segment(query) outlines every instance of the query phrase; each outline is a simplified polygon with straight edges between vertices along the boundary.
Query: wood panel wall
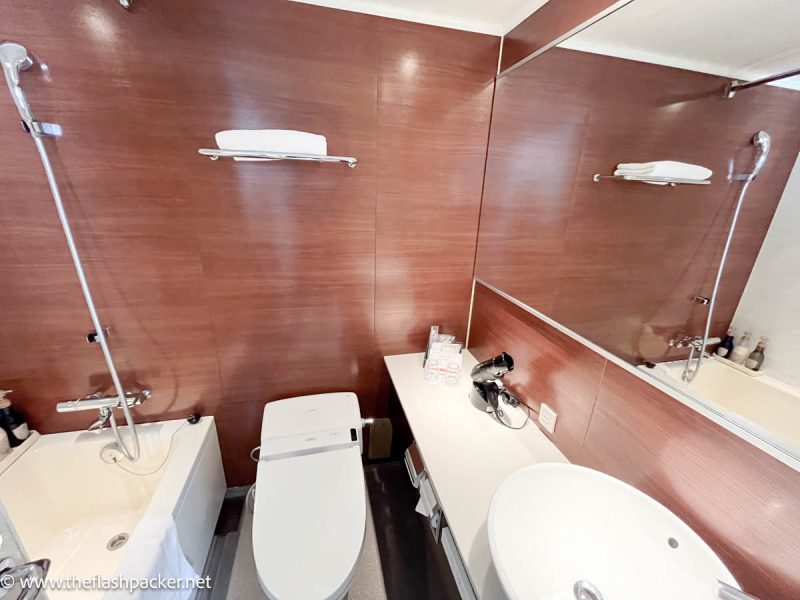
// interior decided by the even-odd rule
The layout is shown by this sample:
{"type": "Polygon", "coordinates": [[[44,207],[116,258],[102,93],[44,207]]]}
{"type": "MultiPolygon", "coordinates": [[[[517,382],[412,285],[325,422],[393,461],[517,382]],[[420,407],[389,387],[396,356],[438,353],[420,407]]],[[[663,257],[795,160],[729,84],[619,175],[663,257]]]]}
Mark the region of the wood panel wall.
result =
{"type": "Polygon", "coordinates": [[[768,600],[792,600],[800,596],[800,474],[667,395],[478,283],[475,292],[469,349],[481,361],[506,350],[515,360],[515,370],[503,378],[509,388],[536,412],[543,401],[559,412],[554,436],[545,432],[572,462],[606,472],[644,491],[681,517],[711,545],[747,592],[768,600]]]}
{"type": "Polygon", "coordinates": [[[554,48],[497,81],[475,275],[620,356],[633,361],[662,360],[672,355],[666,343],[671,337],[701,334],[708,308],[691,302],[695,296],[710,296],[724,240],[741,183],[726,180],[730,171],[749,172],[754,161],[753,133],[762,129],[772,133],[773,147],[763,171],[748,193],[724,276],[711,335],[723,335],[733,315],[800,147],[800,93],[765,85],[729,100],[722,97],[725,78],[672,68],[565,49],[554,48]],[[617,163],[669,159],[704,165],[714,170],[711,186],[664,187],[637,183],[591,181],[594,173],[611,174],[617,163]]]}
{"type": "MultiPolygon", "coordinates": [[[[27,2],[14,0],[0,4],[0,38],[21,42],[49,69],[36,68],[22,74],[24,87],[39,119],[62,124],[64,137],[47,141],[102,319],[112,327],[111,347],[126,386],[151,384],[155,397],[136,412],[139,421],[180,417],[194,411],[216,416],[229,485],[251,482],[255,473],[247,453],[257,442],[263,403],[286,396],[349,389],[359,394],[365,416],[386,410],[379,393],[383,353],[420,350],[431,322],[464,337],[498,43],[497,38],[276,0],[135,2],[132,12],[105,0],[27,2]],[[307,130],[327,135],[331,154],[356,155],[360,163],[354,171],[342,165],[212,162],[195,154],[197,148],[213,146],[215,131],[233,128],[282,128],[307,130]]],[[[33,427],[45,433],[87,427],[93,414],[56,415],[54,403],[110,387],[100,350],[82,340],[91,327],[33,142],[22,131],[8,93],[0,93],[0,253],[0,336],[0,387],[9,388],[33,427]]]]}

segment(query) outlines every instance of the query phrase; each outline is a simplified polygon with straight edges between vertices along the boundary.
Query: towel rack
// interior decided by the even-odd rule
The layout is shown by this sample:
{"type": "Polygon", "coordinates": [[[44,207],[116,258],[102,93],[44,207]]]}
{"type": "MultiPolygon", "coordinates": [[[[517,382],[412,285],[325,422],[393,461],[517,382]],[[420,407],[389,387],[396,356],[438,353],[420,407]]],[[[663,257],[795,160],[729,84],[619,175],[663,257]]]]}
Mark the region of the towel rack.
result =
{"type": "Polygon", "coordinates": [[[292,160],[337,163],[346,163],[350,168],[354,168],[358,162],[355,157],[337,156],[297,153],[290,153],[267,151],[230,150],[216,149],[198,149],[198,153],[202,155],[207,156],[212,160],[217,160],[220,158],[249,158],[279,160],[292,160]]]}
{"type": "Polygon", "coordinates": [[[712,182],[708,180],[700,180],[650,176],[622,175],[606,175],[596,174],[592,177],[594,182],[600,182],[605,180],[620,181],[631,181],[657,183],[665,183],[674,186],[679,184],[698,185],[708,185],[712,182]]]}

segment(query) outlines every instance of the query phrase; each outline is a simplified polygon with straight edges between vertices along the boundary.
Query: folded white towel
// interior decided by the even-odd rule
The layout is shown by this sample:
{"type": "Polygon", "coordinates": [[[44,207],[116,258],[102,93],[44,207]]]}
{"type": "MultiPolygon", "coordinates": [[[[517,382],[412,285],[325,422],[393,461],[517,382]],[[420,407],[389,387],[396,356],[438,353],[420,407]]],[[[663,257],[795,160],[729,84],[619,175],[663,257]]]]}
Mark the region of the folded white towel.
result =
{"type": "MultiPolygon", "coordinates": [[[[215,138],[219,148],[229,150],[262,151],[309,154],[327,155],[327,142],[325,136],[302,131],[266,129],[262,130],[227,130],[216,133],[215,138]]],[[[244,158],[233,158],[238,161],[257,161],[270,159],[244,158]]]]}
{"type": "Polygon", "coordinates": [[[674,161],[656,161],[647,163],[619,163],[614,173],[616,175],[625,175],[680,178],[702,181],[710,178],[713,173],[711,170],[701,166],[674,161]]]}

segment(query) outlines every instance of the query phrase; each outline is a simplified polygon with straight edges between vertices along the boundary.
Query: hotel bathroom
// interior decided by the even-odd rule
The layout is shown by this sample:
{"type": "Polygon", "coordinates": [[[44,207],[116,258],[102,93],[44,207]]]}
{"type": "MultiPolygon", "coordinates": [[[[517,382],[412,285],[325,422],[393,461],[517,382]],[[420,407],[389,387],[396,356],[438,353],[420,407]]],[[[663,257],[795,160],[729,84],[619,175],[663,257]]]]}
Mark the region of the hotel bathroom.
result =
{"type": "Polygon", "coordinates": [[[0,0],[0,278],[0,597],[4,600],[797,600],[800,596],[800,142],[800,6],[796,1],[656,0],[171,0],[0,0]]]}

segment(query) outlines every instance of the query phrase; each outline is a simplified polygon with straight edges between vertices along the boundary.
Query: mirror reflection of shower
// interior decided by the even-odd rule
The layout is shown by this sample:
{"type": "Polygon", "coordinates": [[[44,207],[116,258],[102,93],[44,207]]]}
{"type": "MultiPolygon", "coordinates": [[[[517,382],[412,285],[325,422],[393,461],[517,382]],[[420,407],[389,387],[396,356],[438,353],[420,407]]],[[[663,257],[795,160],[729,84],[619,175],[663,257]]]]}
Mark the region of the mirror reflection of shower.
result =
{"type": "MultiPolygon", "coordinates": [[[[754,164],[750,173],[735,176],[735,179],[744,181],[739,193],[723,250],[709,303],[704,332],[702,338],[689,341],[690,354],[686,361],[682,375],[682,380],[688,383],[694,380],[701,367],[707,346],[712,343],[709,336],[721,281],[739,217],[749,186],[755,179],[765,164],[771,147],[771,137],[766,131],[759,131],[753,136],[752,143],[758,148],[754,164]]],[[[714,343],[718,343],[720,339],[714,338],[714,343]]]]}
{"type": "Polygon", "coordinates": [[[108,344],[106,334],[98,314],[85,274],[83,266],[63,203],[57,179],[52,167],[43,138],[61,133],[57,125],[37,121],[21,85],[21,72],[31,68],[34,64],[25,46],[7,41],[0,44],[0,62],[9,91],[22,121],[23,128],[31,135],[41,160],[81,288],[94,329],[94,336],[101,349],[116,392],[109,396],[94,395],[73,401],[60,403],[56,406],[59,412],[89,411],[98,410],[101,418],[90,426],[91,431],[99,431],[109,422],[116,439],[119,453],[130,461],[137,461],[140,454],[139,442],[131,407],[149,398],[149,390],[126,393],[119,378],[108,344]],[[114,412],[116,408],[122,409],[129,431],[130,441],[126,443],[119,430],[114,412]]]}

